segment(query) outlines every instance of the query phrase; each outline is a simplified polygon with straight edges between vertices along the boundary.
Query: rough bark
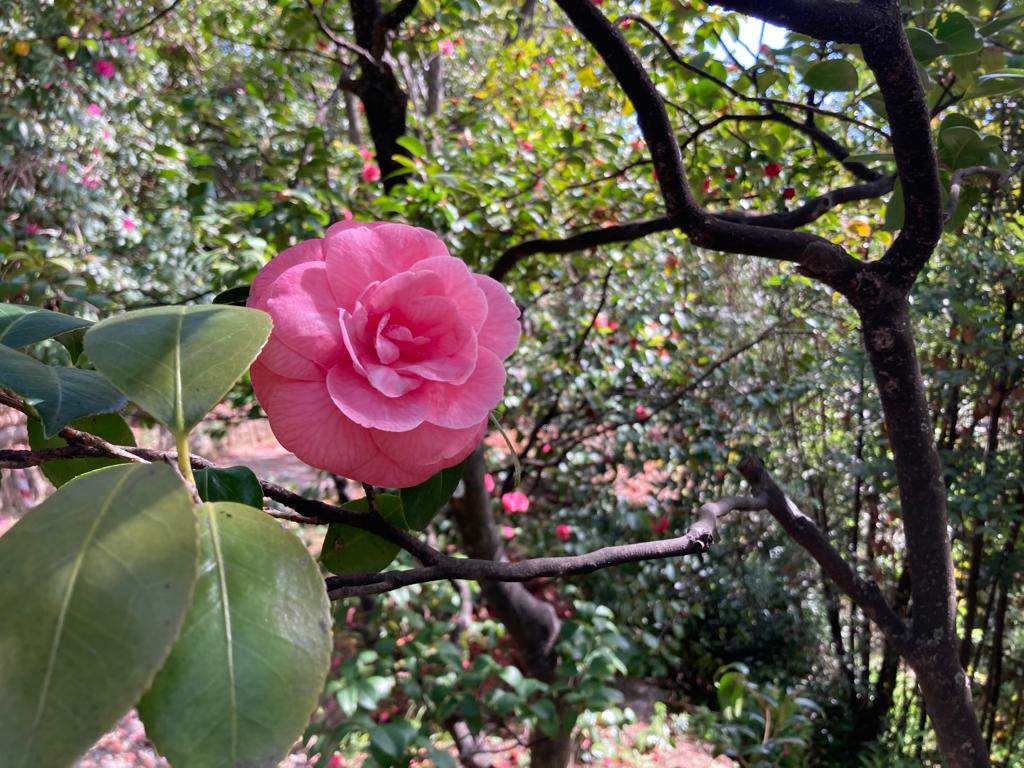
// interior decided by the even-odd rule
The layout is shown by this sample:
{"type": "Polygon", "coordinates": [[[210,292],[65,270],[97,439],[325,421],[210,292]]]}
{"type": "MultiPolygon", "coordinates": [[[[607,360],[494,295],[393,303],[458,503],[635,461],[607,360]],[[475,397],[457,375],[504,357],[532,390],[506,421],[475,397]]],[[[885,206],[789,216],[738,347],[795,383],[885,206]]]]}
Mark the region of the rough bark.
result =
{"type": "MultiPolygon", "coordinates": [[[[545,682],[553,681],[557,665],[556,643],[562,626],[553,606],[536,598],[520,583],[483,581],[480,590],[488,607],[507,628],[526,673],[545,682]]],[[[465,552],[475,559],[508,560],[492,513],[490,496],[484,486],[485,467],[482,448],[478,448],[466,461],[464,475],[465,495],[453,507],[454,518],[465,552]]],[[[565,768],[571,756],[571,734],[565,733],[552,740],[535,733],[531,745],[531,765],[540,768],[565,768]]],[[[565,706],[556,702],[560,716],[566,714],[565,706]]]]}

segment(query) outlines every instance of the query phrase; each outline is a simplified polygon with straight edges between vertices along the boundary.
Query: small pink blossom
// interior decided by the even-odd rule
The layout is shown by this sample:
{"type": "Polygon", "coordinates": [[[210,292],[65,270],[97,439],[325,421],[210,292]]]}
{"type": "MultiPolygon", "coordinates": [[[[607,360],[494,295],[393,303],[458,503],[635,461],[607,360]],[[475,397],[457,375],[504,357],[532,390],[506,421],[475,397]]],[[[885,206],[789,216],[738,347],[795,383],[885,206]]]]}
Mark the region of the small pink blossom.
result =
{"type": "Polygon", "coordinates": [[[552,449],[552,447],[550,443],[544,443],[541,448],[542,453],[546,454],[550,452],[552,449]]]}
{"type": "Polygon", "coordinates": [[[137,44],[133,42],[132,42],[127,45],[127,50],[129,53],[133,53],[137,51],[137,44]]]}
{"type": "Polygon", "coordinates": [[[637,405],[634,410],[635,414],[638,419],[644,420],[648,418],[650,414],[646,407],[642,405],[637,405]]]}
{"type": "Polygon", "coordinates": [[[95,177],[87,176],[82,179],[82,185],[89,189],[97,189],[100,185],[100,181],[95,177]]]}
{"type": "Polygon", "coordinates": [[[381,175],[380,169],[376,164],[370,163],[366,163],[363,167],[361,173],[362,180],[369,183],[374,182],[380,179],[381,175]]]}
{"type": "Polygon", "coordinates": [[[503,526],[501,530],[503,535],[505,539],[512,539],[516,534],[515,528],[510,526],[503,526]]]}
{"type": "Polygon", "coordinates": [[[556,537],[563,542],[568,542],[571,537],[571,527],[566,524],[558,524],[555,529],[556,537]]]}
{"type": "Polygon", "coordinates": [[[348,209],[346,208],[341,211],[342,216],[342,220],[347,221],[353,221],[353,213],[348,209]]]}
{"type": "Polygon", "coordinates": [[[267,343],[250,370],[254,391],[279,442],[307,464],[354,480],[392,488],[413,487],[465,458],[479,443],[487,429],[490,412],[501,399],[506,376],[502,360],[514,351],[520,334],[518,309],[506,290],[494,280],[471,272],[432,231],[396,223],[342,221],[331,226],[322,239],[307,240],[285,250],[262,268],[253,281],[247,305],[270,314],[275,325],[267,343]]]}
{"type": "Polygon", "coordinates": [[[601,313],[594,319],[594,327],[599,330],[603,330],[614,331],[618,329],[619,325],[616,321],[609,321],[608,317],[605,314],[601,313]]]}
{"type": "Polygon", "coordinates": [[[446,39],[447,40],[441,40],[438,44],[438,48],[440,52],[444,55],[449,56],[453,54],[455,49],[454,45],[451,41],[446,39]]]}
{"type": "Polygon", "coordinates": [[[343,756],[339,753],[334,753],[326,764],[326,768],[341,768],[343,764],[343,756]]]}
{"type": "Polygon", "coordinates": [[[102,135],[103,140],[108,141],[111,137],[111,133],[107,130],[103,130],[101,135],[102,135]]]}
{"type": "Polygon", "coordinates": [[[25,228],[26,233],[32,235],[38,234],[41,228],[37,224],[33,223],[28,223],[25,228]]]}
{"type": "Polygon", "coordinates": [[[534,145],[530,141],[526,140],[520,140],[519,144],[524,150],[529,151],[534,151],[534,145]]]}
{"type": "Polygon", "coordinates": [[[495,486],[495,481],[493,475],[487,472],[484,476],[484,487],[487,493],[493,493],[495,486]]]}
{"type": "Polygon", "coordinates": [[[528,511],[530,503],[528,497],[523,493],[519,491],[513,491],[502,495],[501,500],[503,506],[507,513],[523,513],[528,511]]]}
{"type": "Polygon", "coordinates": [[[57,169],[59,173],[64,173],[66,172],[68,167],[66,162],[59,162],[57,166],[57,169]]]}
{"type": "Polygon", "coordinates": [[[94,70],[97,74],[106,79],[112,79],[116,73],[116,68],[113,62],[108,59],[99,59],[94,62],[93,67],[94,70]]]}
{"type": "Polygon", "coordinates": [[[94,103],[90,103],[86,108],[86,112],[90,115],[95,116],[102,116],[103,112],[102,108],[98,105],[94,103]]]}
{"type": "Polygon", "coordinates": [[[547,56],[544,61],[546,65],[552,65],[556,63],[557,59],[553,56],[547,56]]]}
{"type": "Polygon", "coordinates": [[[373,154],[370,150],[364,147],[358,147],[358,153],[363,160],[368,162],[372,160],[373,154]]]}
{"type": "Polygon", "coordinates": [[[137,227],[136,223],[130,218],[123,218],[121,222],[123,228],[130,231],[135,230],[137,227]]]}

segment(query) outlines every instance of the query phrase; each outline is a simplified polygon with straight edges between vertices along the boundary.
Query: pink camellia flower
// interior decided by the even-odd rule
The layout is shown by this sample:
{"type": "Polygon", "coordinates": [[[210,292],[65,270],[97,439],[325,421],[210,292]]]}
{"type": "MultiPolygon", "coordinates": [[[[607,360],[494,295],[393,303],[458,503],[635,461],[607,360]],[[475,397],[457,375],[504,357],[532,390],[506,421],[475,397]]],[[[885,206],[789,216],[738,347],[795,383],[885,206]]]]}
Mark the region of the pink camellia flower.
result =
{"type": "Polygon", "coordinates": [[[514,491],[501,495],[501,501],[504,509],[510,513],[523,513],[528,511],[530,502],[528,497],[523,493],[519,491],[514,491]]]}
{"type": "Polygon", "coordinates": [[[664,534],[669,529],[669,521],[667,515],[663,514],[657,519],[651,521],[651,527],[652,533],[659,535],[664,534]]]}
{"type": "Polygon", "coordinates": [[[376,164],[370,163],[366,163],[363,167],[361,173],[361,177],[364,182],[374,182],[380,179],[381,175],[380,169],[376,164]]]}
{"type": "Polygon", "coordinates": [[[124,229],[131,231],[136,229],[137,227],[136,223],[132,219],[128,218],[124,218],[121,223],[124,229]]]}
{"type": "Polygon", "coordinates": [[[515,536],[516,532],[514,527],[508,526],[503,526],[501,530],[503,535],[505,539],[511,539],[515,536]]]}
{"type": "Polygon", "coordinates": [[[649,413],[646,407],[641,404],[636,406],[634,411],[637,418],[643,420],[647,419],[649,417],[649,413]]]}
{"type": "Polygon", "coordinates": [[[484,487],[487,493],[492,493],[495,488],[495,482],[493,476],[489,473],[484,474],[484,487]]]}
{"type": "Polygon", "coordinates": [[[274,320],[273,333],[251,369],[253,388],[280,443],[308,464],[354,480],[389,487],[410,487],[465,459],[485,433],[490,411],[502,397],[506,373],[501,361],[516,348],[520,331],[518,310],[503,286],[488,277],[474,274],[430,231],[396,223],[343,221],[330,226],[323,239],[307,240],[282,252],[256,274],[247,305],[268,312],[274,320]]]}
{"type": "Polygon", "coordinates": [[[571,527],[566,524],[558,524],[555,529],[556,537],[563,542],[568,542],[571,537],[571,527]]]}
{"type": "Polygon", "coordinates": [[[93,67],[94,70],[97,74],[106,79],[112,79],[116,73],[116,69],[114,63],[107,59],[99,59],[94,62],[93,67]]]}
{"type": "Polygon", "coordinates": [[[57,168],[58,172],[60,173],[64,173],[66,172],[68,167],[66,162],[59,162],[57,168]]]}
{"type": "Polygon", "coordinates": [[[360,147],[358,150],[358,153],[363,160],[368,162],[372,160],[373,154],[370,150],[364,147],[360,147]]]}
{"type": "Polygon", "coordinates": [[[530,141],[526,140],[520,140],[519,144],[524,150],[529,151],[534,150],[534,146],[530,141]]]}
{"type": "Polygon", "coordinates": [[[454,52],[454,45],[451,40],[441,40],[438,44],[438,48],[440,52],[444,55],[452,55],[454,52]]]}
{"type": "Polygon", "coordinates": [[[38,234],[40,230],[40,226],[34,223],[30,223],[26,225],[25,230],[27,234],[32,235],[38,234]]]}
{"type": "Polygon", "coordinates": [[[97,189],[100,185],[100,181],[96,177],[88,176],[82,179],[82,185],[89,189],[97,189]]]}
{"type": "Polygon", "coordinates": [[[103,112],[102,108],[98,105],[94,103],[90,103],[86,108],[86,112],[90,115],[95,116],[102,116],[103,112]]]}

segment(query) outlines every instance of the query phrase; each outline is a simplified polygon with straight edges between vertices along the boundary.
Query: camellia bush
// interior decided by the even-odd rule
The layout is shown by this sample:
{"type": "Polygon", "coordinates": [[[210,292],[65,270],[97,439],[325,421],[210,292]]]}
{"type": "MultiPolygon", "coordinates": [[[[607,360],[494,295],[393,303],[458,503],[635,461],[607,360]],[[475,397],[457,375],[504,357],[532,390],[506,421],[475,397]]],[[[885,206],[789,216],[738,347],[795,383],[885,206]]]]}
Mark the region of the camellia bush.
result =
{"type": "Polygon", "coordinates": [[[1024,11],[1012,3],[813,0],[475,2],[268,0],[148,3],[11,0],[0,20],[0,400],[27,420],[28,447],[0,450],[2,469],[39,468],[56,490],[0,537],[0,766],[68,766],[133,706],[158,750],[175,766],[275,766],[299,739],[323,766],[346,752],[381,766],[494,764],[487,736],[519,739],[535,767],[602,759],[598,722],[623,707],[622,676],[648,678],[717,750],[753,764],[848,765],[942,762],[951,768],[1015,764],[1024,741],[1020,623],[1024,365],[1021,356],[1024,11]],[[190,451],[190,439],[227,414],[265,417],[280,443],[339,491],[301,493],[190,451]],[[176,444],[170,452],[137,447],[132,426],[158,422],[176,444]]]}

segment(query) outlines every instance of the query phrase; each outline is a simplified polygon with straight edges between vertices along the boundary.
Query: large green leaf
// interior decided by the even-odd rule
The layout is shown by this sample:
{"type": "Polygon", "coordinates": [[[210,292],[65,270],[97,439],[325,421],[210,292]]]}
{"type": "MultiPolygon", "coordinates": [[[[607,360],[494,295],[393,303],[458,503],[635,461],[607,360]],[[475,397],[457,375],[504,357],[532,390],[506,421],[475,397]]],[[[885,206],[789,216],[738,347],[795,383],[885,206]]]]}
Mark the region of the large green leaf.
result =
{"type": "Polygon", "coordinates": [[[823,91],[849,91],[856,90],[858,83],[857,71],[853,64],[844,59],[833,59],[815,63],[805,74],[803,80],[804,84],[813,89],[823,91]]]}
{"type": "Polygon", "coordinates": [[[200,520],[201,574],[181,638],[138,708],[148,735],[163,754],[176,766],[276,766],[305,728],[317,703],[328,671],[332,639],[329,603],[318,567],[297,537],[281,528],[272,518],[250,507],[228,502],[206,503],[197,508],[200,520]]]}
{"type": "Polygon", "coordinates": [[[237,466],[224,468],[209,468],[195,471],[194,475],[198,492],[203,500],[208,502],[231,501],[262,509],[263,503],[263,490],[258,478],[247,466],[237,466]]]}
{"type": "Polygon", "coordinates": [[[1024,69],[1006,69],[999,71],[979,76],[967,93],[970,98],[1000,96],[1016,92],[1024,88],[1024,69]]]}
{"type": "Polygon", "coordinates": [[[174,471],[162,464],[132,464],[101,469],[71,481],[26,515],[0,539],[0,762],[6,768],[30,768],[68,765],[106,731],[138,700],[167,656],[182,625],[197,576],[198,545],[195,518],[188,493],[174,471]]]}
{"type": "Polygon", "coordinates": [[[86,351],[94,365],[132,400],[178,435],[187,434],[226,393],[257,355],[271,331],[270,316],[258,310],[222,305],[204,305],[184,307],[163,307],[131,312],[103,321],[90,329],[85,338],[86,351]]]}
{"type": "MultiPolygon", "coordinates": [[[[340,524],[330,524],[321,551],[321,562],[332,572],[339,575],[380,571],[392,562],[400,550],[399,546],[358,528],[340,524]]],[[[401,497],[393,494],[377,494],[376,507],[382,517],[394,525],[404,528],[409,527],[404,514],[401,497]]],[[[364,498],[348,502],[342,506],[349,511],[369,512],[369,502],[364,498]]]]}
{"type": "Polygon", "coordinates": [[[5,304],[0,304],[0,344],[15,348],[21,347],[79,328],[91,325],[90,321],[33,306],[5,304]]]}
{"type": "Polygon", "coordinates": [[[400,494],[404,515],[409,527],[414,530],[423,530],[448,500],[454,492],[462,476],[463,464],[461,461],[457,466],[444,469],[420,485],[410,488],[401,489],[400,494]]]}
{"type": "Polygon", "coordinates": [[[916,60],[923,63],[930,61],[944,54],[947,50],[946,45],[938,40],[928,32],[922,29],[912,27],[905,30],[913,54],[916,60]]]}
{"type": "Polygon", "coordinates": [[[47,437],[54,435],[62,428],[80,417],[119,410],[126,404],[125,397],[98,372],[80,369],[45,365],[32,357],[0,344],[0,386],[5,386],[23,397],[39,414],[47,437]]]}
{"type": "Polygon", "coordinates": [[[951,12],[936,26],[936,37],[946,45],[948,53],[955,55],[969,54],[979,51],[984,46],[984,41],[977,33],[971,21],[965,16],[958,12],[951,12]]]}
{"type": "MultiPolygon", "coordinates": [[[[109,413],[75,420],[70,425],[76,429],[98,436],[115,445],[136,446],[134,434],[125,420],[118,413],[109,413]]],[[[107,466],[124,463],[124,459],[104,458],[75,458],[44,462],[39,466],[44,474],[55,486],[59,487],[74,478],[87,472],[107,466]]],[[[31,418],[28,422],[28,436],[30,445],[34,450],[64,447],[68,444],[62,437],[57,436],[46,438],[40,423],[31,418]]]]}

